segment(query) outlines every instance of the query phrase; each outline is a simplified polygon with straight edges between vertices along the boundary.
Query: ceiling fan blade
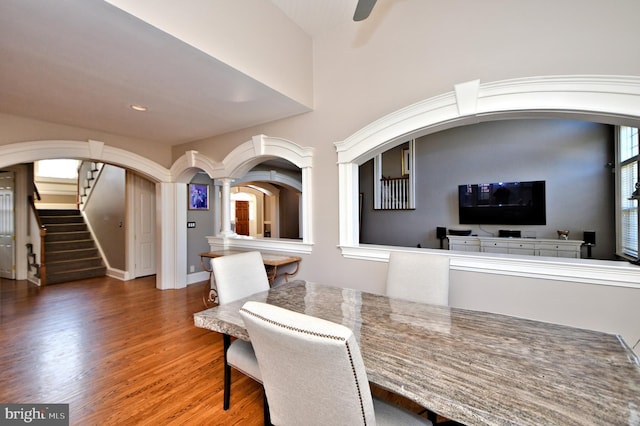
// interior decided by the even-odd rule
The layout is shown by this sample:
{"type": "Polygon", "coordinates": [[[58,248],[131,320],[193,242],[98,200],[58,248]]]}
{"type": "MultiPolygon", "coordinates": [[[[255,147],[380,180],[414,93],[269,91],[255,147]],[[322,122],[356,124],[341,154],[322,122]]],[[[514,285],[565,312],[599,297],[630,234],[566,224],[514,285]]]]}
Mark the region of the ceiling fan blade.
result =
{"type": "Polygon", "coordinates": [[[353,19],[355,21],[361,21],[367,18],[370,14],[377,0],[359,0],[357,4],[353,19]]]}

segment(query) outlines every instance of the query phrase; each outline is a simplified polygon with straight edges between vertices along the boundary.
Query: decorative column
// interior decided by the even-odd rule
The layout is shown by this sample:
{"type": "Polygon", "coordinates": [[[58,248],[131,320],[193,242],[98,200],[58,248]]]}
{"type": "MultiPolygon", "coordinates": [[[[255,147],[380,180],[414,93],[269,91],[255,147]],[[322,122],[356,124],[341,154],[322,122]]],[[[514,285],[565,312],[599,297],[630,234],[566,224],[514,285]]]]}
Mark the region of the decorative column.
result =
{"type": "Polygon", "coordinates": [[[220,208],[221,214],[221,230],[219,235],[223,237],[228,237],[236,234],[231,230],[230,213],[230,186],[234,179],[228,178],[223,178],[219,180],[222,182],[221,204],[220,208]]]}

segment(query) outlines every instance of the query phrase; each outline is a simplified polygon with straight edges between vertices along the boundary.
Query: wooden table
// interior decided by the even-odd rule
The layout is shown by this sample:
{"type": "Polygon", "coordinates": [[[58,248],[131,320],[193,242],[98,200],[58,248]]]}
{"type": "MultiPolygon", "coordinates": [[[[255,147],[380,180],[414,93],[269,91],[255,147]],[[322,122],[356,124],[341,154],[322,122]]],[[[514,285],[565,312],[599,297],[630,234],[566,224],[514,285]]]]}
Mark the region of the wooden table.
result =
{"type": "MultiPolygon", "coordinates": [[[[261,253],[269,281],[271,286],[277,277],[284,276],[287,282],[288,278],[297,274],[302,258],[298,256],[274,254],[266,253],[261,253]],[[284,272],[278,276],[278,267],[288,265],[296,263],[295,270],[291,272],[284,272]]],[[[205,262],[205,259],[209,259],[222,256],[241,253],[244,252],[239,250],[221,250],[217,251],[199,253],[202,268],[210,274],[209,284],[204,287],[203,302],[206,307],[212,307],[217,298],[217,293],[211,267],[209,262],[205,262]]]]}
{"type": "Polygon", "coordinates": [[[364,292],[293,280],[239,301],[196,313],[194,317],[195,326],[250,340],[238,311],[246,300],[258,300],[346,325],[353,330],[359,342],[369,380],[376,385],[406,397],[450,419],[469,425],[640,425],[640,361],[620,336],[502,315],[402,301],[364,292]]]}

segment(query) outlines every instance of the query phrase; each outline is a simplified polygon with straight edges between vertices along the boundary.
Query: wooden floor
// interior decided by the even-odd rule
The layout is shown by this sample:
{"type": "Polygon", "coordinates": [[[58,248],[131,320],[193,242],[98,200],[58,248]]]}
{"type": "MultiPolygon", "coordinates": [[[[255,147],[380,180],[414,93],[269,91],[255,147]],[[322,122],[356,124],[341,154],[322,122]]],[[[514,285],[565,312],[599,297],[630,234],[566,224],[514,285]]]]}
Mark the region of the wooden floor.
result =
{"type": "Polygon", "coordinates": [[[201,296],[202,285],[192,285],[183,290],[155,290],[155,276],[126,282],[107,278],[79,281],[40,288],[25,281],[0,280],[0,402],[25,403],[68,403],[70,407],[70,424],[77,425],[258,425],[263,423],[262,390],[256,382],[239,373],[233,375],[231,409],[222,411],[222,335],[194,327],[192,314],[204,308],[201,296]]]}
{"type": "MultiPolygon", "coordinates": [[[[154,276],[125,282],[109,278],[99,278],[53,285],[41,288],[27,282],[0,279],[0,403],[69,403],[71,425],[263,425],[262,389],[256,382],[237,372],[233,371],[231,409],[222,411],[223,380],[221,335],[194,327],[192,314],[204,309],[201,283],[178,290],[156,290],[154,276]]],[[[398,402],[416,411],[421,410],[404,401],[398,402]]]]}

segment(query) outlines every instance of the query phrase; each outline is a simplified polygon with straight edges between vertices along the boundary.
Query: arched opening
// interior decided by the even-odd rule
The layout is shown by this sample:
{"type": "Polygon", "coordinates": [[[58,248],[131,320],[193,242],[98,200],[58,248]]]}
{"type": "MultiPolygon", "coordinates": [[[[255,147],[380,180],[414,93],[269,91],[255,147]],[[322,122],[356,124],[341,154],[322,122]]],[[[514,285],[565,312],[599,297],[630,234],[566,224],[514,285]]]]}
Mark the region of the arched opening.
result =
{"type": "MultiPolygon", "coordinates": [[[[149,160],[136,154],[120,149],[108,146],[98,141],[70,141],[46,140],[17,143],[0,146],[0,167],[9,167],[13,165],[29,164],[39,160],[67,158],[74,159],[90,160],[116,166],[142,177],[153,186],[163,182],[171,181],[168,170],[149,160]]],[[[27,222],[25,218],[17,227],[16,244],[16,254],[18,274],[17,279],[27,279],[27,264],[19,259],[27,259],[25,243],[29,237],[27,222]]],[[[16,217],[29,218],[29,207],[27,201],[27,196],[31,191],[33,178],[26,170],[19,178],[21,184],[17,187],[16,212],[16,217]]],[[[156,280],[158,288],[173,287],[174,283],[164,271],[157,271],[156,280]]],[[[157,259],[162,257],[166,250],[161,244],[156,243],[153,256],[157,259]]],[[[132,273],[127,270],[114,272],[119,278],[126,279],[133,277],[132,273]]],[[[134,246],[128,246],[127,251],[131,256],[135,255],[134,246]]],[[[166,220],[161,216],[155,215],[156,221],[166,220]]],[[[131,244],[134,238],[129,238],[126,244],[131,244]]],[[[158,241],[162,240],[162,235],[157,235],[158,241]]],[[[128,260],[130,266],[134,261],[128,260]]],[[[155,202],[163,202],[156,199],[155,202]]]]}
{"type": "MultiPolygon", "coordinates": [[[[358,231],[358,167],[376,155],[402,143],[409,137],[418,137],[462,125],[500,119],[539,117],[556,118],[572,118],[612,124],[637,126],[640,121],[640,77],[596,76],[569,76],[565,77],[538,77],[483,84],[473,81],[456,85],[454,91],[410,106],[377,120],[336,145],[339,166],[340,216],[340,245],[344,256],[385,261],[388,257],[389,249],[360,245],[358,231]]],[[[640,277],[640,271],[628,265],[614,262],[588,263],[577,259],[573,262],[534,262],[513,258],[488,258],[452,255],[452,267],[466,270],[525,276],[546,277],[561,280],[576,280],[593,283],[626,285],[631,274],[636,282],[640,277]]]]}
{"type": "MultiPolygon", "coordinates": [[[[556,244],[558,230],[569,230],[567,241],[560,251],[552,252],[553,247],[528,245],[522,248],[507,245],[504,240],[483,239],[483,250],[499,253],[511,251],[523,254],[574,257],[615,260],[616,247],[615,176],[615,126],[579,120],[557,119],[514,119],[489,121],[452,128],[420,137],[415,142],[415,162],[413,170],[417,188],[415,192],[415,210],[374,210],[372,205],[374,182],[373,159],[359,167],[359,190],[364,199],[359,243],[409,247],[439,248],[441,241],[444,248],[451,248],[448,238],[438,239],[437,228],[481,237],[496,238],[509,231],[511,236],[526,238],[526,243],[545,240],[548,245],[556,244]],[[585,231],[597,232],[597,245],[586,247],[580,243],[585,231]],[[511,192],[512,197],[501,201],[490,197],[498,187],[511,192]],[[468,188],[473,188],[474,206],[469,205],[461,210],[458,205],[471,200],[468,188]]],[[[388,152],[389,162],[400,168],[400,146],[388,152]]],[[[469,251],[481,250],[480,245],[456,246],[469,251]]]]}
{"type": "MultiPolygon", "coordinates": [[[[229,230],[225,230],[225,216],[230,212],[222,210],[214,220],[221,223],[221,234],[207,236],[210,247],[265,250],[288,253],[310,253],[313,241],[312,224],[312,177],[311,173],[313,149],[302,147],[288,140],[258,135],[234,149],[220,164],[214,164],[196,151],[189,151],[172,166],[175,175],[179,170],[194,167],[200,168],[216,181],[216,191],[221,192],[221,209],[230,208],[224,204],[225,185],[230,194],[232,186],[260,181],[297,188],[300,192],[299,208],[300,224],[299,239],[275,238],[255,238],[239,237],[229,230]],[[287,161],[299,169],[300,179],[293,179],[282,173],[273,174],[271,169],[261,170],[257,166],[263,163],[281,159],[287,161]]],[[[211,198],[218,198],[217,192],[211,198]]]]}
{"type": "Polygon", "coordinates": [[[264,161],[254,166],[243,178],[234,180],[232,188],[238,190],[252,193],[257,200],[252,206],[257,209],[252,212],[255,219],[256,229],[249,235],[254,237],[279,239],[302,240],[303,236],[302,219],[302,207],[303,186],[301,169],[289,161],[282,159],[264,161]]]}

